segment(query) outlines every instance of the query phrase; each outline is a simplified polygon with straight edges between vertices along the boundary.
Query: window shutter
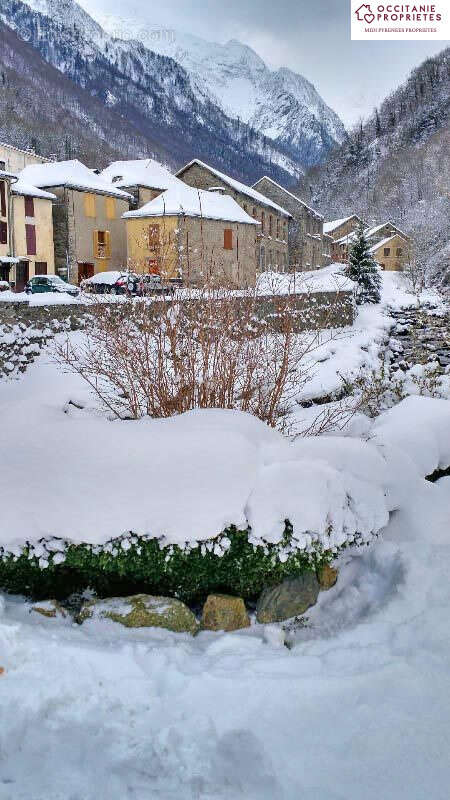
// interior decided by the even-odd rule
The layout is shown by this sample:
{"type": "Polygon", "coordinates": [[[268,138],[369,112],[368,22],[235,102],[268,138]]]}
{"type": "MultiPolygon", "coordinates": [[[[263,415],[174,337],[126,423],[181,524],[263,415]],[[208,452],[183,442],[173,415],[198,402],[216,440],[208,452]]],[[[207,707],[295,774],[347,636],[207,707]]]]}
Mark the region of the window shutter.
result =
{"type": "Polygon", "coordinates": [[[33,197],[26,196],[24,199],[25,199],[25,216],[28,217],[34,217],[34,201],[33,197]]]}
{"type": "Polygon", "coordinates": [[[7,244],[8,242],[8,228],[7,223],[2,221],[1,223],[0,221],[0,244],[7,244]]]}
{"type": "Polygon", "coordinates": [[[106,211],[106,215],[107,219],[116,219],[116,202],[114,197],[107,196],[105,199],[106,211]]]}
{"type": "Polygon", "coordinates": [[[232,229],[224,229],[224,249],[231,250],[233,249],[232,234],[232,229]]]}
{"type": "Polygon", "coordinates": [[[6,217],[7,216],[6,211],[6,195],[5,182],[1,180],[0,185],[0,212],[2,217],[6,217]]]}
{"type": "Polygon", "coordinates": [[[98,231],[94,229],[93,234],[93,249],[94,257],[98,258],[99,256],[98,231]]]}
{"type": "Polygon", "coordinates": [[[36,230],[34,225],[27,224],[25,227],[26,231],[26,235],[27,255],[36,255],[36,230]]]}
{"type": "Polygon", "coordinates": [[[85,216],[92,218],[96,216],[96,212],[95,195],[91,193],[84,193],[84,208],[85,216]]]}
{"type": "Polygon", "coordinates": [[[110,259],[111,255],[111,240],[110,231],[105,231],[105,241],[104,239],[105,245],[104,247],[105,251],[105,257],[110,259]]]}

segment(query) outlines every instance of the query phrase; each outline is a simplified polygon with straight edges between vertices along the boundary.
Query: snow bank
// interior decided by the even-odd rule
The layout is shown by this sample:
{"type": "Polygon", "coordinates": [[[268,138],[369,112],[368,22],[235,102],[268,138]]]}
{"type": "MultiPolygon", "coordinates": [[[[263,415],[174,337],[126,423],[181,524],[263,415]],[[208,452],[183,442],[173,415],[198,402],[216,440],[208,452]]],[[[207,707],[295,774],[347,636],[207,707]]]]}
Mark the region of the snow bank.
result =
{"type": "Polygon", "coordinates": [[[258,277],[257,288],[258,294],[276,294],[274,295],[320,292],[352,291],[356,284],[343,274],[343,265],[335,263],[321,269],[292,273],[264,272],[258,277]]]}
{"type": "Polygon", "coordinates": [[[0,543],[6,551],[18,551],[26,541],[57,538],[100,545],[130,530],[183,546],[216,536],[231,524],[241,528],[251,525],[253,543],[281,543],[286,518],[293,524],[296,546],[308,552],[319,545],[332,550],[345,543],[369,539],[385,525],[399,495],[392,488],[395,472],[386,459],[384,443],[391,440],[407,457],[416,457],[415,479],[450,461],[450,402],[413,397],[378,419],[373,428],[373,443],[337,437],[291,441],[248,414],[224,410],[198,410],[167,419],[111,422],[89,407],[90,397],[79,377],[65,374],[43,358],[26,372],[23,381],[0,385],[0,449],[4,476],[0,489],[1,528],[0,543]],[[407,425],[416,413],[421,419],[420,431],[407,425]],[[67,402],[72,398],[85,409],[81,410],[67,402]]]}

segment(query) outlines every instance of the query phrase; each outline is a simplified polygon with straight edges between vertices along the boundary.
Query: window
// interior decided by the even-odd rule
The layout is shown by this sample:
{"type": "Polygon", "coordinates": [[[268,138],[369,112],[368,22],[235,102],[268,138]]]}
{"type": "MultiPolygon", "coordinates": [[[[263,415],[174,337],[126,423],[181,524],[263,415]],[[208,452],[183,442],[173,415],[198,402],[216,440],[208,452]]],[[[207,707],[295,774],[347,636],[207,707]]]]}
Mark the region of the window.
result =
{"type": "Polygon", "coordinates": [[[160,228],[158,224],[151,224],[148,229],[148,244],[150,249],[155,249],[159,247],[160,241],[160,228]]]}
{"type": "Polygon", "coordinates": [[[232,229],[224,229],[224,249],[228,250],[232,250],[233,248],[232,233],[232,229]]]}
{"type": "Polygon", "coordinates": [[[273,235],[272,234],[272,230],[273,220],[272,215],[269,215],[269,236],[273,235]]]}
{"type": "Polygon", "coordinates": [[[276,236],[278,240],[280,237],[280,220],[281,219],[277,218],[276,223],[276,236]]]}
{"type": "Polygon", "coordinates": [[[36,260],[35,265],[35,275],[47,275],[47,262],[37,262],[36,260]]]}
{"type": "Polygon", "coordinates": [[[265,229],[265,215],[264,211],[262,212],[261,213],[261,232],[264,233],[265,229]]]}
{"type": "Polygon", "coordinates": [[[104,259],[109,258],[111,254],[110,235],[110,231],[105,231],[99,230],[93,232],[94,240],[94,258],[104,259]]]}
{"type": "Polygon", "coordinates": [[[2,217],[6,217],[6,192],[5,183],[4,181],[0,181],[0,214],[2,217]]]}
{"type": "Polygon", "coordinates": [[[396,253],[397,257],[403,256],[402,255],[402,249],[401,247],[396,249],[396,253]]]}
{"type": "Polygon", "coordinates": [[[257,219],[257,211],[255,207],[253,207],[252,214],[253,218],[257,219]]]}
{"type": "Polygon", "coordinates": [[[0,221],[0,244],[7,244],[8,242],[8,228],[7,223],[2,221],[1,223],[0,221]]]}
{"type": "Polygon", "coordinates": [[[384,248],[384,256],[389,256],[390,254],[390,248],[384,248]]]}
{"type": "Polygon", "coordinates": [[[263,271],[265,270],[265,248],[263,247],[261,247],[260,252],[260,270],[263,271]]]}
{"type": "Polygon", "coordinates": [[[5,171],[6,167],[6,162],[4,161],[0,161],[0,170],[1,170],[5,171]]]}
{"type": "Polygon", "coordinates": [[[34,209],[34,201],[33,197],[26,196],[24,199],[25,205],[25,216],[28,217],[33,217],[35,216],[34,209]]]}
{"type": "Polygon", "coordinates": [[[107,219],[116,219],[116,201],[114,197],[107,196],[105,199],[105,205],[106,215],[107,219]]]}
{"type": "Polygon", "coordinates": [[[84,212],[86,217],[90,217],[92,218],[96,216],[96,202],[95,195],[91,193],[84,193],[84,212]]]}
{"type": "Polygon", "coordinates": [[[27,224],[25,225],[26,239],[27,255],[36,255],[36,230],[34,225],[27,224]]]}

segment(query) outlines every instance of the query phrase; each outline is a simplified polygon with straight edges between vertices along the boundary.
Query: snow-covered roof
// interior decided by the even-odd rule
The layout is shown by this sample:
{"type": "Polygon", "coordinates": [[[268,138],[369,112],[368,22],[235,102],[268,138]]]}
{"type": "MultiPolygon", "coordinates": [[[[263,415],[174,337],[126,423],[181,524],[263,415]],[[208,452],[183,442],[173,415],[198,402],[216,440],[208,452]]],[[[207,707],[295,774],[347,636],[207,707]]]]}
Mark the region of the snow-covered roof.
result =
{"type": "Polygon", "coordinates": [[[148,188],[165,190],[179,181],[168,169],[158,162],[153,159],[140,159],[136,160],[118,161],[113,162],[100,173],[101,177],[119,188],[135,186],[142,186],[148,188]]]}
{"type": "Polygon", "coordinates": [[[75,189],[109,195],[128,200],[131,196],[117,188],[76,159],[67,161],[51,162],[43,164],[28,165],[19,173],[19,177],[29,183],[40,188],[63,186],[75,189]]]}
{"type": "Polygon", "coordinates": [[[302,205],[309,211],[313,214],[320,219],[325,218],[320,213],[311,207],[306,204],[305,202],[269,177],[268,176],[264,176],[254,184],[252,188],[256,188],[254,187],[263,180],[267,180],[277,188],[302,205]]]}
{"type": "Polygon", "coordinates": [[[19,178],[12,186],[12,193],[14,194],[38,198],[42,199],[55,200],[57,199],[55,195],[49,192],[47,192],[19,178]]]}
{"type": "Polygon", "coordinates": [[[176,174],[177,178],[190,167],[194,165],[197,165],[207,170],[213,174],[236,191],[242,193],[258,203],[274,209],[279,213],[291,219],[291,214],[280,206],[269,199],[253,188],[246,185],[236,180],[214,168],[198,159],[194,159],[179,170],[176,174]]]}
{"type": "Polygon", "coordinates": [[[179,185],[173,186],[139,209],[122,214],[124,218],[145,217],[176,216],[202,217],[208,219],[229,221],[247,224],[259,225],[260,223],[247,214],[231,196],[220,194],[216,192],[195,189],[179,181],[179,185]]]}
{"type": "Polygon", "coordinates": [[[373,245],[369,250],[369,252],[373,253],[377,251],[379,249],[383,247],[394,239],[398,237],[404,241],[402,237],[398,234],[394,234],[390,236],[389,236],[373,245]]]}
{"type": "Polygon", "coordinates": [[[0,179],[12,180],[13,179],[17,177],[15,174],[5,170],[0,170],[0,179]]]}
{"type": "Polygon", "coordinates": [[[355,213],[351,215],[343,218],[330,221],[324,223],[324,233],[330,233],[345,223],[353,218],[360,219],[355,213]]]}
{"type": "Polygon", "coordinates": [[[386,222],[370,228],[365,231],[366,238],[370,238],[378,232],[388,225],[395,229],[399,234],[406,237],[407,235],[392,222],[386,222]]]}

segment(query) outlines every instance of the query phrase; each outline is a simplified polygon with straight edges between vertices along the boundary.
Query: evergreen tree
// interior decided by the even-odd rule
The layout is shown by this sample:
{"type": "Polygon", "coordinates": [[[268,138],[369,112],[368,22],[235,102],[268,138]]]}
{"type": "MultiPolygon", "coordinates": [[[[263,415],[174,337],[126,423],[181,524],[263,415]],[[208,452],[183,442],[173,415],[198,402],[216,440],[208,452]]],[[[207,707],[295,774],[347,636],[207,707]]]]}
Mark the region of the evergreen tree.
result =
{"type": "Polygon", "coordinates": [[[345,275],[356,283],[355,295],[357,304],[368,303],[376,303],[380,302],[381,296],[380,292],[382,280],[379,270],[375,261],[369,250],[369,244],[365,236],[364,229],[361,224],[356,234],[356,238],[354,243],[350,249],[349,258],[349,263],[345,271],[345,275]]]}

